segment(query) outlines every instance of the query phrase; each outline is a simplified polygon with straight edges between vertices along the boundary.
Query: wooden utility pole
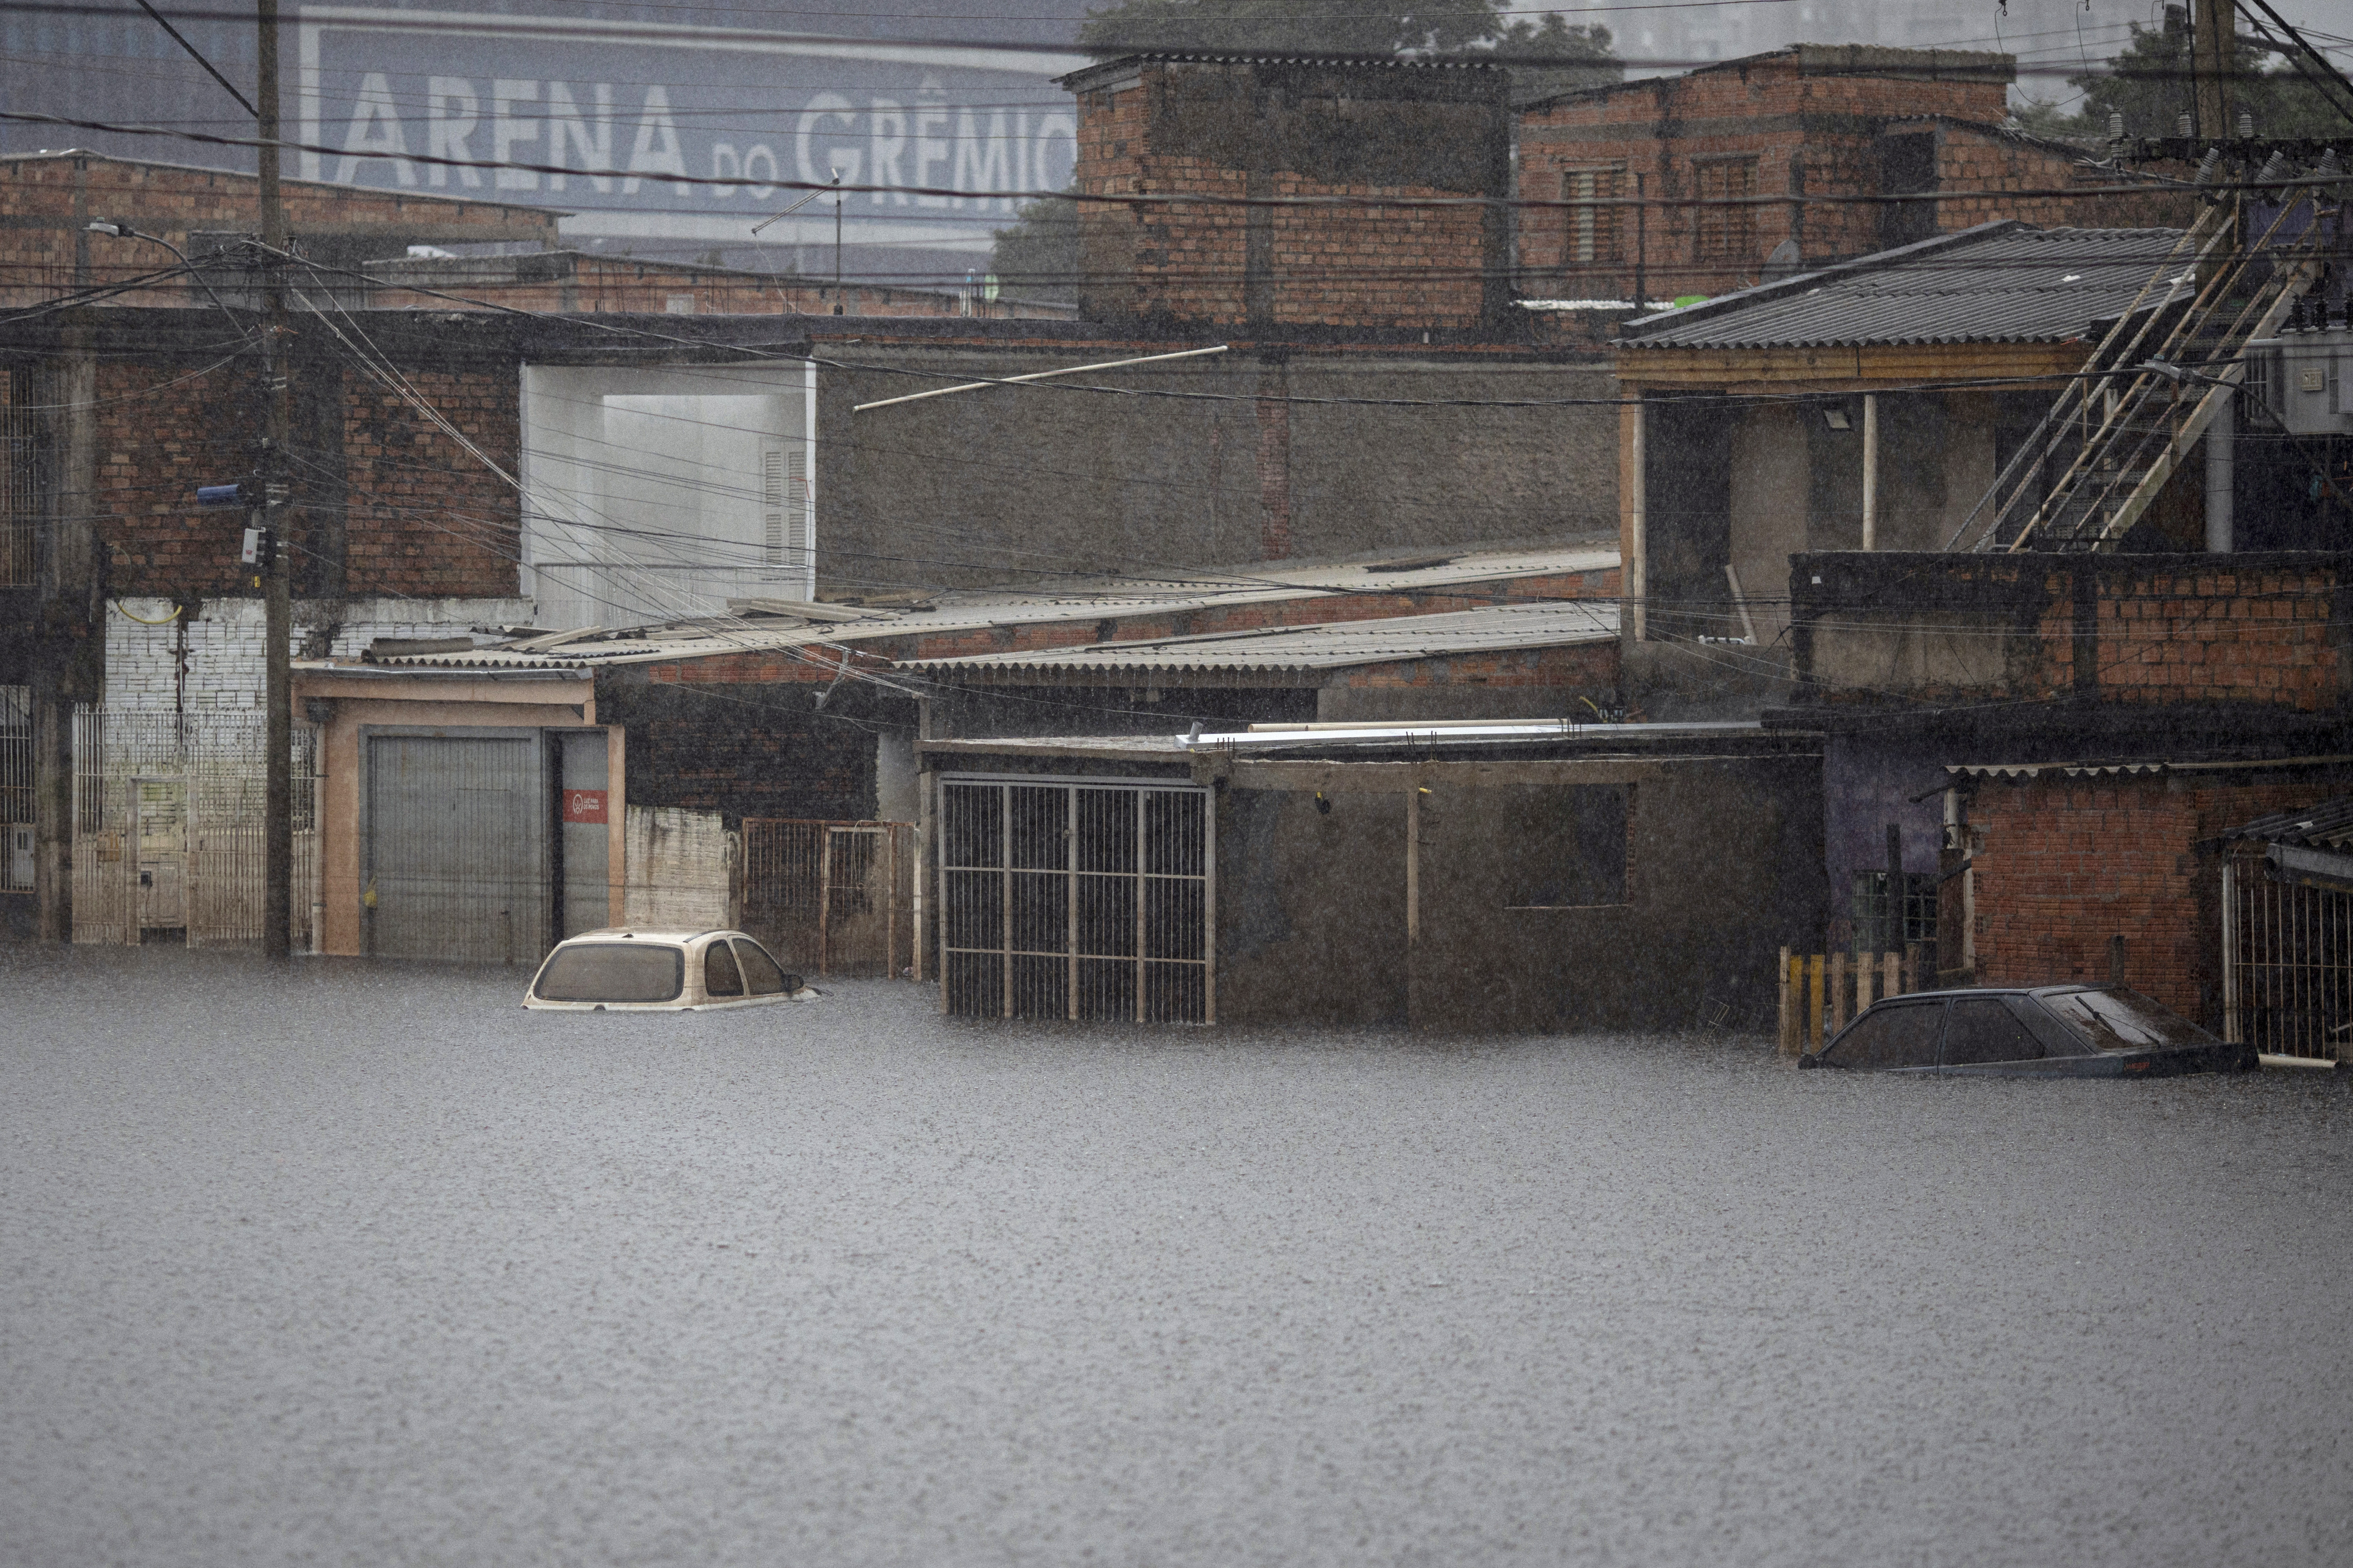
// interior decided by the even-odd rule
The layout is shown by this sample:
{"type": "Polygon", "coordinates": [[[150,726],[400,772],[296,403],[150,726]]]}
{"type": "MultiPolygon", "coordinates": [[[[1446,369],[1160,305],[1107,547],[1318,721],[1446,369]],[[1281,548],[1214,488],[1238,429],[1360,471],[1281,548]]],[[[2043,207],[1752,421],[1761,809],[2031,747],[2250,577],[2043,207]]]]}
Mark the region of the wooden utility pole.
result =
{"type": "Polygon", "coordinates": [[[2231,138],[2236,133],[2230,118],[2233,100],[2232,75],[2236,68],[2234,0],[2195,0],[2192,58],[2197,135],[2209,141],[2231,138]]]}
{"type": "Polygon", "coordinates": [[[280,186],[278,0],[258,0],[258,137],[262,255],[259,258],[263,316],[265,437],[259,465],[259,521],[270,550],[265,569],[266,748],[263,944],[267,956],[282,959],[290,952],[291,901],[291,765],[290,556],[287,521],[285,451],[291,425],[287,341],[289,336],[282,262],[289,243],[280,186]]]}

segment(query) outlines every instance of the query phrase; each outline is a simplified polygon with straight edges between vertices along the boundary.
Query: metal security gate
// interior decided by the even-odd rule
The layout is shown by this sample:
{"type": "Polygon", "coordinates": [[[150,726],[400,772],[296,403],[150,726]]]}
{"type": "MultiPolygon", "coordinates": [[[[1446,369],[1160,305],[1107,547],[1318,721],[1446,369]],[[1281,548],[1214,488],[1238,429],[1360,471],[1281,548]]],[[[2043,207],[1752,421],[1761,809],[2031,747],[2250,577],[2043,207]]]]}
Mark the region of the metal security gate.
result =
{"type": "Polygon", "coordinates": [[[379,956],[472,963],[537,963],[546,952],[552,892],[548,847],[550,795],[543,741],[537,731],[477,733],[460,737],[374,733],[366,735],[366,818],[362,879],[364,952],[379,956]]]}
{"type": "Polygon", "coordinates": [[[0,833],[6,836],[0,847],[0,890],[28,891],[33,888],[35,863],[35,799],[30,690],[21,685],[0,685],[0,833]]]}
{"type": "MultiPolygon", "coordinates": [[[[190,946],[256,944],[262,940],[265,897],[266,721],[260,713],[147,713],[84,709],[74,715],[73,931],[77,942],[138,944],[145,932],[182,931],[190,946]]],[[[316,729],[298,722],[292,729],[292,859],[289,942],[295,951],[311,950],[317,885],[315,845],[316,729]]]]}
{"type": "Polygon", "coordinates": [[[2223,886],[2224,1005],[2226,1039],[2267,1053],[2343,1061],[2353,1058],[2353,893],[2285,879],[2263,852],[2240,849],[2225,858],[2223,886]]]}
{"type": "Polygon", "coordinates": [[[745,818],[742,825],[743,878],[740,905],[742,925],[786,963],[818,974],[895,976],[915,955],[912,924],[914,826],[907,823],[745,818]]]}
{"type": "Polygon", "coordinates": [[[1215,1019],[1213,803],[1203,788],[1114,781],[1020,781],[948,776],[940,784],[943,1006],[956,1016],[1207,1023],[1215,1019]]]}

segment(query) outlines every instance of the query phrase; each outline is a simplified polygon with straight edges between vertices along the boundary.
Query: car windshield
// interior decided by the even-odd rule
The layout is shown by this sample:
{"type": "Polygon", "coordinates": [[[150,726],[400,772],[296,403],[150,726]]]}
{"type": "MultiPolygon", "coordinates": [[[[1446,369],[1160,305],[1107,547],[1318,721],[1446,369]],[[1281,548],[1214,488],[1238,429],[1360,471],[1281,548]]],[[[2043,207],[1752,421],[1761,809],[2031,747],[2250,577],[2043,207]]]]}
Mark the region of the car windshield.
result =
{"type": "Polygon", "coordinates": [[[673,1000],[681,994],[684,954],[676,946],[631,942],[595,942],[562,946],[552,955],[536,982],[535,994],[543,1000],[571,1002],[649,1003],[673,1000]]]}
{"type": "Polygon", "coordinates": [[[2211,1043],[2211,1034],[2137,993],[2125,990],[2079,991],[2038,998],[2072,1028],[2087,1037],[2101,1050],[2125,1050],[2211,1043]]]}

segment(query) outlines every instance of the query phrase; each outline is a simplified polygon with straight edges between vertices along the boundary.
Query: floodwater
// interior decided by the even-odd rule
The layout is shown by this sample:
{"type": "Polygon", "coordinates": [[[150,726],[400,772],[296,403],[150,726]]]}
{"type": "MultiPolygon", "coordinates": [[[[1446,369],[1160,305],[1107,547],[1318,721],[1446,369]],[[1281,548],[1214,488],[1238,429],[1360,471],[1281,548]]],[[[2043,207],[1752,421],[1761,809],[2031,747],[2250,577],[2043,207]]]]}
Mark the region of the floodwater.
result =
{"type": "Polygon", "coordinates": [[[843,983],[820,1003],[709,1016],[526,1015],[518,975],[187,952],[0,950],[0,1562],[28,1564],[890,1563],[2340,1564],[2353,1560],[2352,1089],[2324,1074],[2126,1082],[1931,1081],[1794,1071],[1757,1041],[1082,1028],[943,1021],[915,986],[843,983]]]}

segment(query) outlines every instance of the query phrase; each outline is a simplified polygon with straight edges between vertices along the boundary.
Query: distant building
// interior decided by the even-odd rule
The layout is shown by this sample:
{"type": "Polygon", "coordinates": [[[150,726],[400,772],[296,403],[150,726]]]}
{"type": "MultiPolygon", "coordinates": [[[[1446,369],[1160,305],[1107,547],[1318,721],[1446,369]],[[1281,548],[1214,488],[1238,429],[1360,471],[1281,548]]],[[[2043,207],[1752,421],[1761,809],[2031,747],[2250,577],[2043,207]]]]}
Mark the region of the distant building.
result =
{"type": "Polygon", "coordinates": [[[1516,278],[1525,294],[1633,300],[1639,278],[1645,300],[1725,293],[1809,268],[2003,218],[2082,226],[2187,221],[2178,195],[2078,197],[2070,189],[2122,179],[2115,170],[2085,170],[2081,150],[2025,134],[2008,123],[2006,99],[2017,63],[2007,54],[1804,44],[1691,71],[1574,92],[1527,108],[1518,124],[1518,195],[1555,205],[1521,211],[1516,278]]]}

